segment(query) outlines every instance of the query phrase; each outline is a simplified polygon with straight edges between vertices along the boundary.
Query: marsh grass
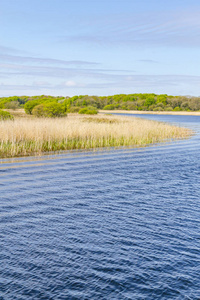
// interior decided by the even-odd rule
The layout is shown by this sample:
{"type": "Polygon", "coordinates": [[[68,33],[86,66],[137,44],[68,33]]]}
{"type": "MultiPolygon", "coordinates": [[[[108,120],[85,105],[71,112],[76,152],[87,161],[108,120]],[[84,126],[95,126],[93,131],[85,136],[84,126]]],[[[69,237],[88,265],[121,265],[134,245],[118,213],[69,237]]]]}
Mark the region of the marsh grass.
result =
{"type": "Polygon", "coordinates": [[[33,155],[39,155],[45,152],[53,151],[79,149],[87,149],[107,147],[115,147],[124,146],[141,147],[150,144],[166,141],[173,139],[180,139],[189,137],[192,133],[187,129],[173,126],[159,122],[135,118],[110,116],[100,115],[87,117],[78,115],[73,115],[65,118],[55,119],[40,119],[32,118],[28,119],[24,118],[15,119],[14,121],[0,121],[0,157],[9,157],[33,155]]]}

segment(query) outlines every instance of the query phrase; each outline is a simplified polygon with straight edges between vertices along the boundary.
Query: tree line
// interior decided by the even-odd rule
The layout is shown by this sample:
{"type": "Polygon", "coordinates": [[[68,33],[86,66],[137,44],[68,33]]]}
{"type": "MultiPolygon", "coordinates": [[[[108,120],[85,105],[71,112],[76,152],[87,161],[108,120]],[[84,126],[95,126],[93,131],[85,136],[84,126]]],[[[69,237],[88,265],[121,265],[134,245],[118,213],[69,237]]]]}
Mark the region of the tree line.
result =
{"type": "Polygon", "coordinates": [[[27,114],[40,113],[43,111],[47,111],[47,108],[52,111],[52,107],[64,114],[68,112],[77,112],[82,111],[82,113],[86,113],[90,111],[105,110],[129,110],[152,111],[200,111],[200,97],[182,96],[172,96],[165,94],[158,95],[153,93],[141,93],[137,94],[119,94],[111,96],[96,96],[82,95],[70,97],[65,97],[57,96],[59,97],[45,95],[35,96],[23,96],[1,97],[0,100],[0,109],[13,109],[24,108],[27,114]],[[39,104],[41,106],[36,109],[39,104]]]}

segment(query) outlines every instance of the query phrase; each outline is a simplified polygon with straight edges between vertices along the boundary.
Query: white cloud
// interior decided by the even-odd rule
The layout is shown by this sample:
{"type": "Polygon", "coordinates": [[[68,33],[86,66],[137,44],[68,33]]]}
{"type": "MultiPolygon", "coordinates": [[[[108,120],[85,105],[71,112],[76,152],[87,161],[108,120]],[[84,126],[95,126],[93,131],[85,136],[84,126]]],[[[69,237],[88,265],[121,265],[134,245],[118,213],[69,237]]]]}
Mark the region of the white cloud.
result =
{"type": "Polygon", "coordinates": [[[75,81],[70,80],[66,82],[65,81],[65,86],[70,87],[75,87],[77,85],[75,81]]]}

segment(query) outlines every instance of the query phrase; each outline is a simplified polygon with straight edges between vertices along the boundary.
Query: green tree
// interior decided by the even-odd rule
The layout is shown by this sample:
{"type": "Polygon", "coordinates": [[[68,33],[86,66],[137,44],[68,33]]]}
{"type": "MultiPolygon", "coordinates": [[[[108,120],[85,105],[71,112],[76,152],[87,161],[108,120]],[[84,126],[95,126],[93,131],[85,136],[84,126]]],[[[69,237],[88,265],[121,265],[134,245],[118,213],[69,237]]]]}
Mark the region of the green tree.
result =
{"type": "Polygon", "coordinates": [[[26,104],[24,105],[24,109],[27,114],[32,114],[32,112],[35,106],[39,105],[39,101],[37,100],[33,100],[26,102],[26,104]]]}
{"type": "Polygon", "coordinates": [[[32,112],[33,115],[37,117],[43,117],[52,118],[61,117],[65,115],[66,116],[62,105],[56,102],[52,102],[48,103],[43,103],[36,106],[34,108],[32,112]]]}
{"type": "Polygon", "coordinates": [[[147,106],[148,107],[156,103],[155,99],[153,98],[155,97],[149,97],[145,100],[144,105],[145,106],[147,106]]]}

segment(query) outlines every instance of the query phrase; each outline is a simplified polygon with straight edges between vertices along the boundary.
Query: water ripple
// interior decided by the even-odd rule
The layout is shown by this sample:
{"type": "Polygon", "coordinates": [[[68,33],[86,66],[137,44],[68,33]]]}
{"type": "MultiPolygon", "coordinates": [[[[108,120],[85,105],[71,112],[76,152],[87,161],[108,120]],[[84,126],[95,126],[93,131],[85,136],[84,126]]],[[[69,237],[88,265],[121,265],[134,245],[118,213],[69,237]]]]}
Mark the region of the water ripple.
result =
{"type": "Polygon", "coordinates": [[[160,119],[188,127],[196,131],[196,135],[190,139],[139,149],[115,149],[93,152],[65,153],[37,158],[24,158],[8,160],[1,160],[0,175],[0,299],[123,299],[146,299],[150,300],[161,299],[200,299],[200,281],[199,277],[200,267],[200,235],[199,231],[200,219],[200,192],[199,188],[200,176],[200,117],[152,116],[144,117],[160,119]]]}

